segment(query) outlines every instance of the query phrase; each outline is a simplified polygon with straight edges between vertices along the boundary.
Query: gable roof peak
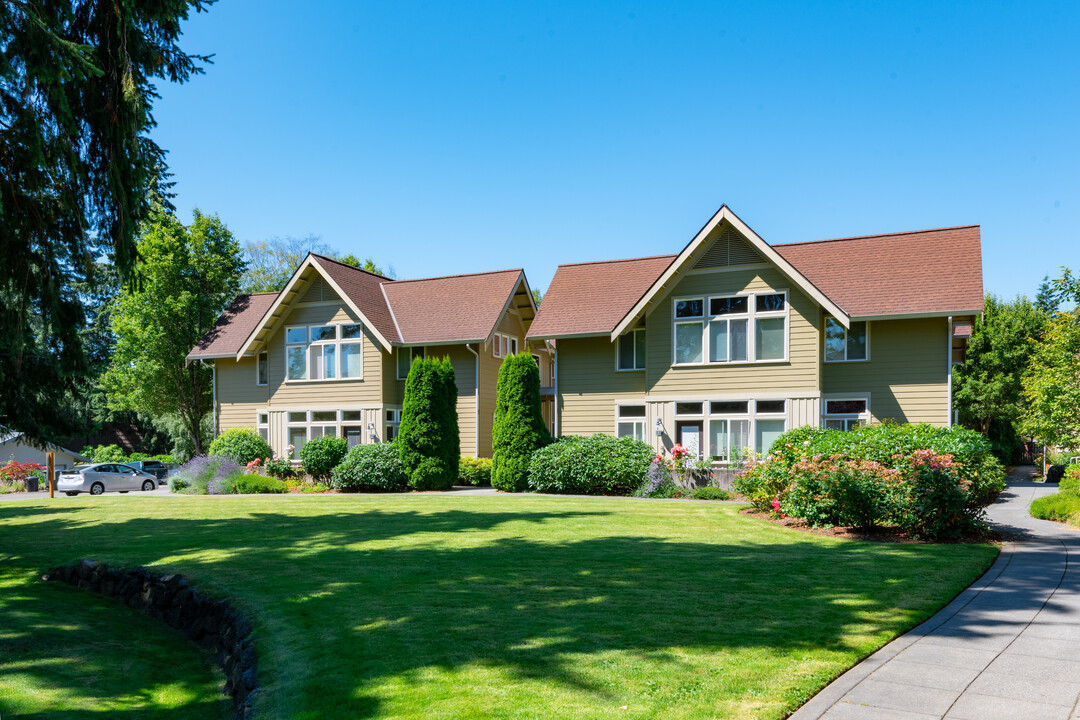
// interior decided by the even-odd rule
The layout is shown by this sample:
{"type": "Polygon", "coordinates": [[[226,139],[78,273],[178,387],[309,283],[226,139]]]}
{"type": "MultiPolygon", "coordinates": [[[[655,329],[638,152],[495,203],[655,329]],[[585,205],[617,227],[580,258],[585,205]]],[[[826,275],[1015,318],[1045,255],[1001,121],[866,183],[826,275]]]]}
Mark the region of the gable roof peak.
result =
{"type": "Polygon", "coordinates": [[[330,262],[342,267],[349,268],[381,280],[394,282],[395,280],[386,276],[366,270],[363,268],[348,264],[336,259],[315,253],[309,253],[309,255],[323,261],[330,262]]]}

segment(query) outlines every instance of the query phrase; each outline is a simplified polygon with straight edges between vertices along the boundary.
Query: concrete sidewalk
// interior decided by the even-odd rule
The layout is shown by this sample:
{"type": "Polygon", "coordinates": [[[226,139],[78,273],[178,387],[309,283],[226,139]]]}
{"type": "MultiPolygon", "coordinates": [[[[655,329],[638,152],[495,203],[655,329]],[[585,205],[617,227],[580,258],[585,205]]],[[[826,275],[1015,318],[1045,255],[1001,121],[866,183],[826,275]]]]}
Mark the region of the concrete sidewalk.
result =
{"type": "Polygon", "coordinates": [[[900,637],[837,679],[790,717],[794,720],[924,720],[945,718],[971,720],[1067,720],[1080,717],[1077,705],[1080,694],[1080,532],[1062,525],[1030,518],[1027,507],[1034,498],[1058,491],[1056,486],[1031,482],[1031,468],[1019,468],[1010,476],[1008,488],[988,510],[991,522],[1010,538],[992,569],[931,619],[900,637]]]}

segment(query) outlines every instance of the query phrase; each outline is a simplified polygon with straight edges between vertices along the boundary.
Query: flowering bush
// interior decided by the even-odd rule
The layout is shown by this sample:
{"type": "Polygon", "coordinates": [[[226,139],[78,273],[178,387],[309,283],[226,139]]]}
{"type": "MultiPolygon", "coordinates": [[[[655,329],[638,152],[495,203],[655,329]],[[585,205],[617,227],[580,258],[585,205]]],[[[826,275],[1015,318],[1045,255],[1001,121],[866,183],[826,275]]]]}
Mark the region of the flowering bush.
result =
{"type": "Polygon", "coordinates": [[[242,466],[225,457],[210,455],[203,455],[193,458],[176,471],[169,479],[169,487],[172,492],[191,494],[227,494],[233,492],[233,482],[244,472],[242,466]]]}
{"type": "Polygon", "coordinates": [[[268,475],[272,477],[284,480],[293,477],[294,473],[290,459],[286,457],[280,457],[276,455],[263,461],[263,467],[268,475]]]}
{"type": "Polygon", "coordinates": [[[31,477],[43,477],[46,467],[35,463],[20,463],[13,460],[6,465],[0,468],[0,493],[5,493],[25,491],[27,487],[26,480],[31,477]]]}
{"type": "Polygon", "coordinates": [[[643,484],[634,493],[634,497],[647,498],[670,498],[676,496],[678,488],[672,480],[670,467],[661,454],[655,454],[643,484]]]}

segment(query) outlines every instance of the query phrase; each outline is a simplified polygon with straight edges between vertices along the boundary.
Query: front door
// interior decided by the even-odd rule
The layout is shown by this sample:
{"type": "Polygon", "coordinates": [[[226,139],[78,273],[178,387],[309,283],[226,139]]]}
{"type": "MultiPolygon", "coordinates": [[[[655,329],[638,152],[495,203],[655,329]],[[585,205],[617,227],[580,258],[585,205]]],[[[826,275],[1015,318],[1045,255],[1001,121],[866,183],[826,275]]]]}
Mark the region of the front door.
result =
{"type": "Polygon", "coordinates": [[[695,421],[678,421],[676,426],[677,434],[676,440],[683,447],[688,450],[691,458],[701,458],[703,424],[701,420],[695,421]]]}

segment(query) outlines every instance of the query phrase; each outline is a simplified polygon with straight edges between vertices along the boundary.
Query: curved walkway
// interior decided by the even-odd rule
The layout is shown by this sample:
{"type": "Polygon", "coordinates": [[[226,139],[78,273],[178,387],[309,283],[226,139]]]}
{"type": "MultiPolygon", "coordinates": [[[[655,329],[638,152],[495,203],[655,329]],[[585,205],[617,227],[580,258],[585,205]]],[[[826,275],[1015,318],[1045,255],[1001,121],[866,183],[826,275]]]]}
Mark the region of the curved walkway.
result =
{"type": "Polygon", "coordinates": [[[1029,517],[1028,506],[1034,498],[1055,492],[1058,486],[1033,483],[1031,468],[1020,467],[1010,475],[1007,489],[988,510],[990,522],[1009,539],[992,568],[931,619],[889,644],[841,676],[790,717],[794,720],[927,720],[944,718],[970,720],[1080,720],[1080,531],[1029,517]]]}

